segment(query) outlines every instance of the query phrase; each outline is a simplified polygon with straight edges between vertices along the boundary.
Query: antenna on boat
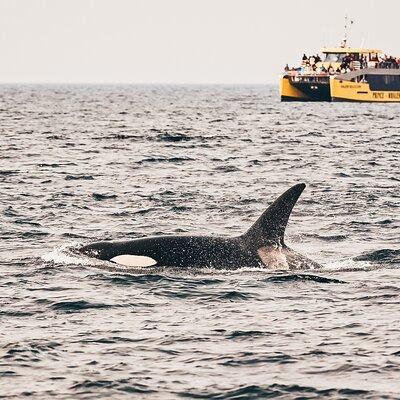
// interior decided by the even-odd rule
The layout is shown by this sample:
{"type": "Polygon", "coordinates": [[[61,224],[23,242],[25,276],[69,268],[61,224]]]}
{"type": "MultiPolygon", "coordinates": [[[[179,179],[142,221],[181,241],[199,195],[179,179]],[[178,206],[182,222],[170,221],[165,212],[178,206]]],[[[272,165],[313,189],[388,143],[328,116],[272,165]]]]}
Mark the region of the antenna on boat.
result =
{"type": "Polygon", "coordinates": [[[351,25],[355,22],[352,20],[348,21],[348,17],[349,16],[345,15],[344,36],[344,37],[342,41],[341,46],[343,48],[347,47],[348,33],[349,24],[351,25]]]}

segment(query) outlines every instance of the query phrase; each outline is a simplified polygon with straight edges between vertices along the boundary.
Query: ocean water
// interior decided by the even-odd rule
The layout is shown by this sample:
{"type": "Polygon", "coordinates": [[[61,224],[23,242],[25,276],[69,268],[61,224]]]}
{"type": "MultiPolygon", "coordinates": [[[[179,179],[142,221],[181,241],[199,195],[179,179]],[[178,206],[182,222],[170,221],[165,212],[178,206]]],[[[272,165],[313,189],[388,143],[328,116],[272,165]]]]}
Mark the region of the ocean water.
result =
{"type": "Polygon", "coordinates": [[[0,397],[10,399],[179,398],[210,399],[396,399],[400,398],[400,155],[399,104],[280,103],[276,86],[0,86],[0,397]],[[76,255],[73,249],[96,240],[125,239],[164,234],[236,235],[246,230],[278,195],[299,181],[308,185],[294,210],[287,229],[286,242],[297,251],[322,264],[322,269],[302,271],[271,271],[260,269],[178,271],[164,268],[157,270],[112,268],[111,264],[76,255]]]}

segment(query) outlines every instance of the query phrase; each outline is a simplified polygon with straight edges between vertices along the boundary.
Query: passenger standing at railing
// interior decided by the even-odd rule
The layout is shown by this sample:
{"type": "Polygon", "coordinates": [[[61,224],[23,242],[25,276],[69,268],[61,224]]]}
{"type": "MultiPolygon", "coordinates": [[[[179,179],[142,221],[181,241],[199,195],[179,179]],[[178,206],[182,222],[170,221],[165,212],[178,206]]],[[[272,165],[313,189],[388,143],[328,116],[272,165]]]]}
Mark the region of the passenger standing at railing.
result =
{"type": "Polygon", "coordinates": [[[379,68],[390,68],[390,57],[385,54],[379,57],[378,69],[379,68]]]}
{"type": "Polygon", "coordinates": [[[362,55],[360,57],[360,64],[362,69],[367,68],[368,64],[367,61],[367,57],[362,55]]]}
{"type": "Polygon", "coordinates": [[[386,68],[397,69],[398,67],[398,66],[397,62],[395,58],[391,56],[389,56],[389,57],[386,61],[386,62],[388,65],[388,67],[386,68]]]}

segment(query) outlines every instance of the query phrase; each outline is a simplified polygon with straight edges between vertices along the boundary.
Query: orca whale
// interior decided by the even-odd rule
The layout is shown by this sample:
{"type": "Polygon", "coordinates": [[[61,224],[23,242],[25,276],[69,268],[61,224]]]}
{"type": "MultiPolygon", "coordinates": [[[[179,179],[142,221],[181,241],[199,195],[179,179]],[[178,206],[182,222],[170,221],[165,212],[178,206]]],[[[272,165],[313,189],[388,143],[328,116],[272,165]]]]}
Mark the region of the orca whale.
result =
{"type": "Polygon", "coordinates": [[[128,241],[106,241],[90,244],[81,248],[80,252],[90,257],[113,262],[124,266],[135,267],[151,267],[155,266],[185,268],[193,268],[206,267],[218,269],[235,269],[243,267],[264,267],[270,269],[302,269],[319,266],[318,264],[292,250],[285,244],[284,235],[286,226],[293,208],[304,189],[306,185],[302,183],[291,187],[270,205],[247,232],[239,236],[233,237],[194,236],[187,235],[146,237],[128,241]]]}

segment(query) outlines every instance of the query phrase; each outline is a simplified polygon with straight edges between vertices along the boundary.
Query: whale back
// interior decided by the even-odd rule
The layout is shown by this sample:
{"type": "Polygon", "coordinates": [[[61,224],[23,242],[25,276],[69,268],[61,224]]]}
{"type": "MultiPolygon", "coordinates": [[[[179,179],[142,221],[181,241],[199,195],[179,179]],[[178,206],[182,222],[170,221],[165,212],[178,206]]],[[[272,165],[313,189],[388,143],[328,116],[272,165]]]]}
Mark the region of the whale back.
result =
{"type": "Polygon", "coordinates": [[[284,234],[291,213],[293,208],[304,189],[306,185],[302,183],[303,184],[298,184],[290,188],[271,204],[251,227],[242,237],[249,245],[258,247],[261,246],[271,245],[276,246],[284,246],[284,234]]]}

